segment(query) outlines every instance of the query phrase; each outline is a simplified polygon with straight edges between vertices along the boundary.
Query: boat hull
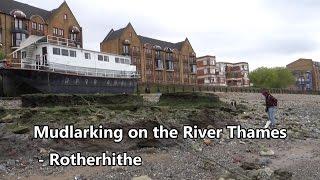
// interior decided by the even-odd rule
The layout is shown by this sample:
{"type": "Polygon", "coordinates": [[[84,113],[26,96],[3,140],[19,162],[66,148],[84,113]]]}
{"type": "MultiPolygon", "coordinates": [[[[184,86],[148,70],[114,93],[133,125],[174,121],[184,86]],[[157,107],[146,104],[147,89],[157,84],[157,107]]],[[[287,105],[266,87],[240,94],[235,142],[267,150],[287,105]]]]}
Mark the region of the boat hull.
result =
{"type": "Polygon", "coordinates": [[[5,69],[0,69],[0,73],[2,77],[3,81],[2,80],[3,94],[5,96],[16,96],[26,94],[39,93],[70,94],[94,94],[98,93],[102,94],[107,93],[115,94],[124,93],[130,94],[134,93],[137,83],[137,78],[120,78],[98,77],[76,75],[53,72],[33,70],[21,69],[7,69],[3,68],[5,69]]]}

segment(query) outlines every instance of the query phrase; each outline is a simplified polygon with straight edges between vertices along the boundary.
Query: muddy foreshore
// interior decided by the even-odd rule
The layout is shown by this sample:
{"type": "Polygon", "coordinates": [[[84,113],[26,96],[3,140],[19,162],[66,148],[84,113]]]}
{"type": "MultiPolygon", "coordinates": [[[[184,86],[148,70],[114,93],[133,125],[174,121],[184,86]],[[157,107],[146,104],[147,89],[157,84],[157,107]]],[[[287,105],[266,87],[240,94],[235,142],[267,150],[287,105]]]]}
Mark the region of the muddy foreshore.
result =
{"type": "Polygon", "coordinates": [[[146,95],[144,105],[114,106],[96,105],[92,103],[75,106],[34,107],[22,108],[20,100],[0,100],[0,122],[0,179],[131,179],[135,177],[142,179],[257,179],[318,179],[320,170],[320,120],[320,96],[306,95],[274,95],[279,99],[278,120],[278,128],[286,128],[289,136],[283,140],[265,139],[261,140],[229,139],[226,133],[221,139],[173,140],[160,140],[156,139],[134,140],[126,138],[120,143],[115,143],[110,140],[37,140],[32,138],[32,125],[48,125],[52,127],[61,127],[67,124],[71,124],[78,127],[87,127],[92,124],[96,125],[100,124],[113,128],[122,128],[126,131],[131,128],[146,128],[150,130],[154,127],[162,124],[170,128],[181,129],[183,125],[196,125],[202,128],[223,128],[227,125],[240,125],[246,128],[260,128],[264,126],[267,118],[264,112],[264,101],[260,94],[224,93],[216,93],[223,102],[208,106],[199,106],[191,101],[186,103],[182,103],[175,99],[175,106],[170,106],[167,101],[158,104],[158,95],[146,95]],[[79,151],[86,155],[95,155],[102,152],[128,152],[128,154],[142,157],[144,165],[137,167],[70,167],[49,167],[47,157],[50,152],[57,152],[62,155],[68,155],[79,151]],[[233,99],[238,103],[237,108],[233,108],[228,105],[233,99]],[[46,160],[41,165],[38,161],[39,158],[46,160]]]}

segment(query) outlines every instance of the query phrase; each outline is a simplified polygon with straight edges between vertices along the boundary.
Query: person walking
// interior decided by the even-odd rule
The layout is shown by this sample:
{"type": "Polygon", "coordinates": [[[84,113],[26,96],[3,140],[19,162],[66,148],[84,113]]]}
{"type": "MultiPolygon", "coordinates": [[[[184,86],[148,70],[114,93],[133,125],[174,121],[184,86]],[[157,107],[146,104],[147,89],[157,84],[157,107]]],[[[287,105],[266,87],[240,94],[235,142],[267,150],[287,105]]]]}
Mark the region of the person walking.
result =
{"type": "Polygon", "coordinates": [[[277,106],[277,99],[270,94],[267,90],[263,90],[262,93],[262,94],[265,98],[266,103],[266,107],[265,112],[268,113],[268,117],[269,121],[266,123],[265,128],[268,128],[271,123],[271,128],[274,128],[276,124],[275,119],[276,110],[277,106]]]}

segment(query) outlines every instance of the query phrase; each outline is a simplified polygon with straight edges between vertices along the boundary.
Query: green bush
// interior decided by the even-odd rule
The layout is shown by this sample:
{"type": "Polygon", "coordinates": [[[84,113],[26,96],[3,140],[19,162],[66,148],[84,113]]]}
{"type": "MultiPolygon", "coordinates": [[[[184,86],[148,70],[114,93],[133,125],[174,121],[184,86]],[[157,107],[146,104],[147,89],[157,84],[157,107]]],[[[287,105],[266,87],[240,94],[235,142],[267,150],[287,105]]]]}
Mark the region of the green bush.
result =
{"type": "Polygon", "coordinates": [[[253,82],[254,87],[263,88],[286,88],[294,84],[295,80],[294,76],[290,70],[286,68],[280,67],[270,68],[262,67],[255,70],[250,73],[250,80],[252,84],[253,82]]]}
{"type": "Polygon", "coordinates": [[[5,59],[5,55],[0,49],[0,60],[1,60],[5,59]]]}

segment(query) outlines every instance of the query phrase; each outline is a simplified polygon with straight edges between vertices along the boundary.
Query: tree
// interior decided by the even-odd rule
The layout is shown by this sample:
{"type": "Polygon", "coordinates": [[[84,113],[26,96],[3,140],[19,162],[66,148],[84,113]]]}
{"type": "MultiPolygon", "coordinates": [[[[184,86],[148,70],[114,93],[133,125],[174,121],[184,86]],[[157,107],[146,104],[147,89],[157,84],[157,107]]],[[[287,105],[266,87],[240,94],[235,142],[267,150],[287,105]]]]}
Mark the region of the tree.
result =
{"type": "Polygon", "coordinates": [[[0,60],[1,60],[5,59],[5,55],[0,49],[0,60]]]}
{"type": "Polygon", "coordinates": [[[286,68],[280,67],[271,68],[261,67],[251,72],[249,76],[251,81],[255,87],[262,88],[286,88],[294,84],[295,80],[294,76],[290,70],[286,68]]]}

